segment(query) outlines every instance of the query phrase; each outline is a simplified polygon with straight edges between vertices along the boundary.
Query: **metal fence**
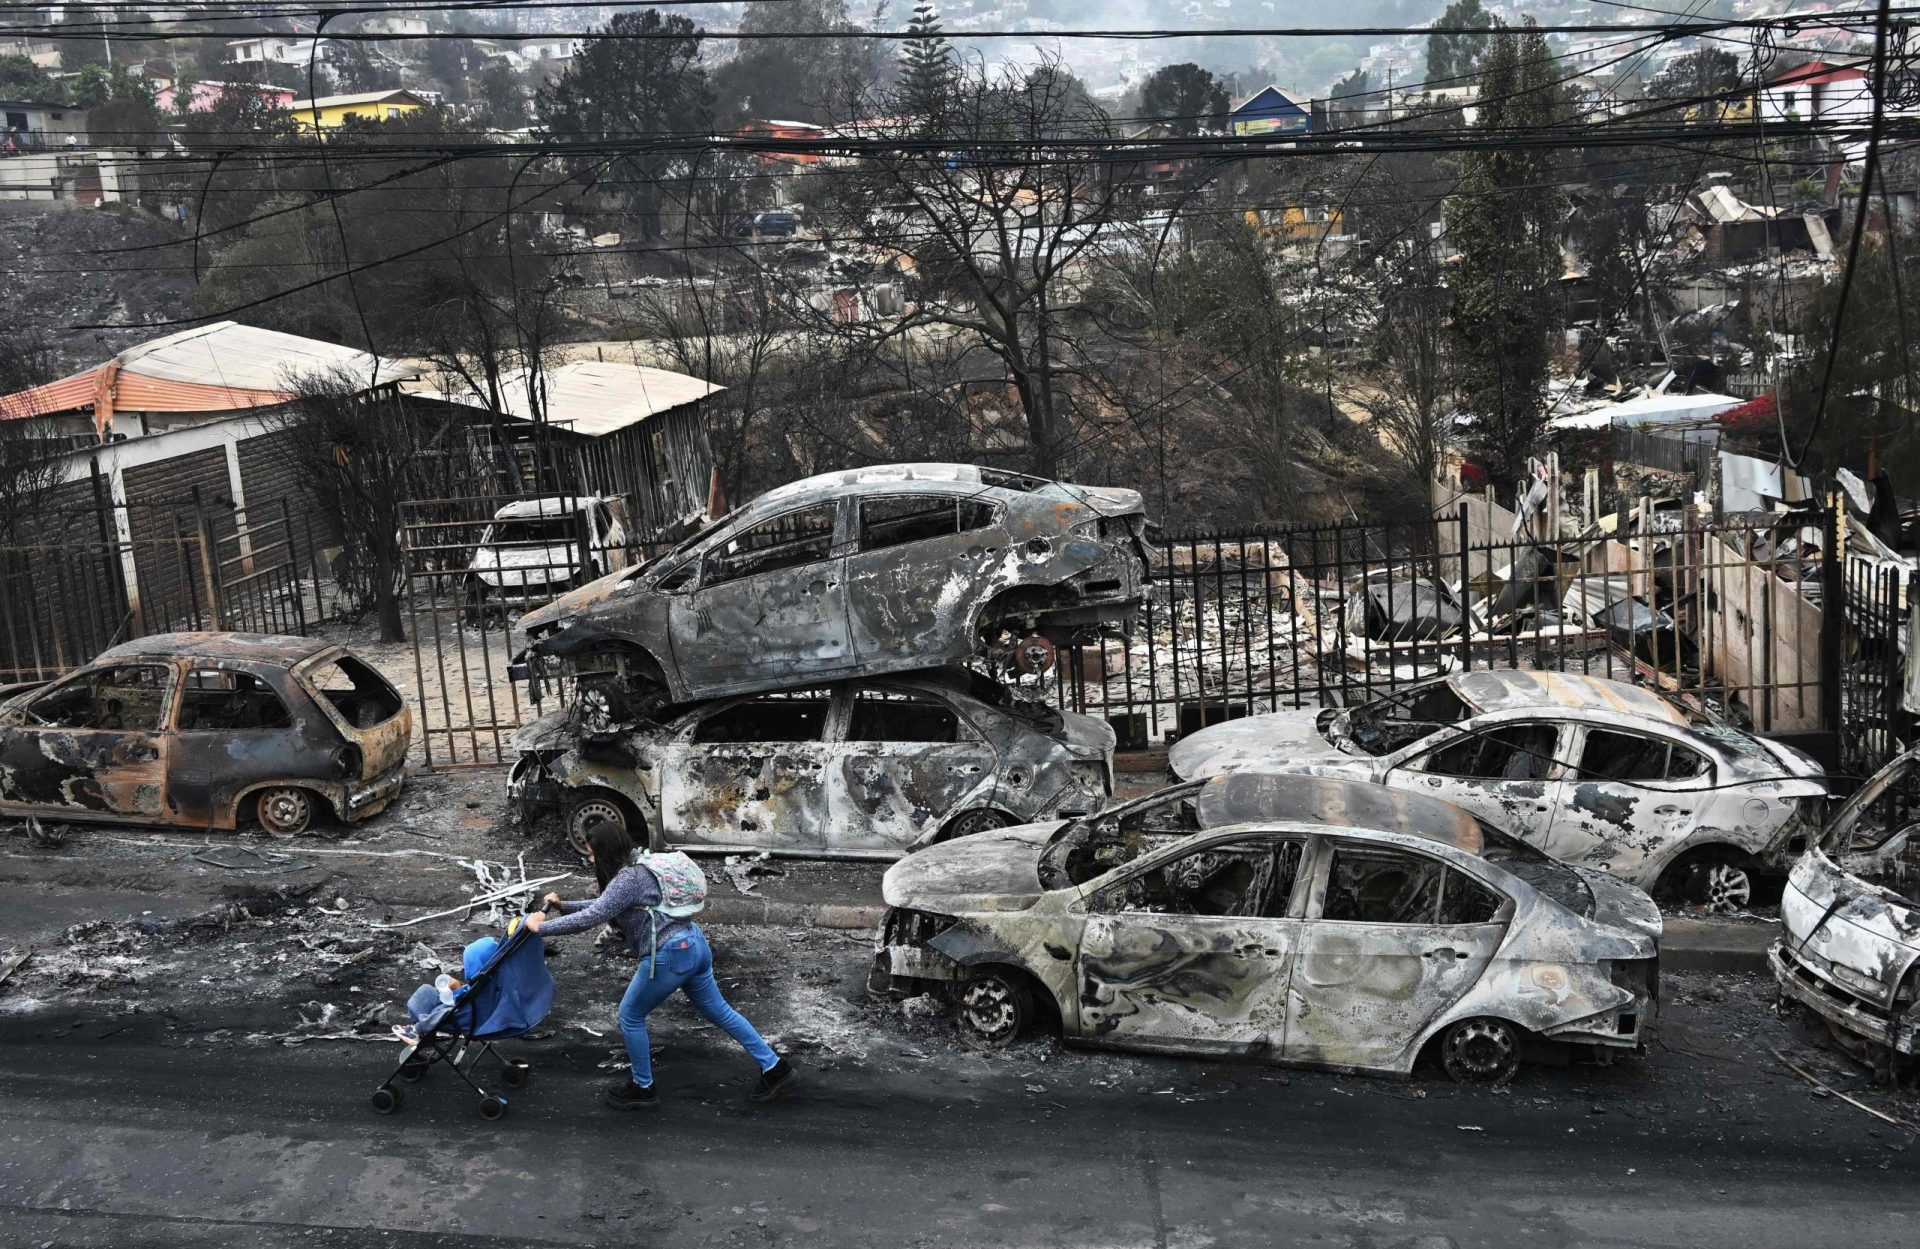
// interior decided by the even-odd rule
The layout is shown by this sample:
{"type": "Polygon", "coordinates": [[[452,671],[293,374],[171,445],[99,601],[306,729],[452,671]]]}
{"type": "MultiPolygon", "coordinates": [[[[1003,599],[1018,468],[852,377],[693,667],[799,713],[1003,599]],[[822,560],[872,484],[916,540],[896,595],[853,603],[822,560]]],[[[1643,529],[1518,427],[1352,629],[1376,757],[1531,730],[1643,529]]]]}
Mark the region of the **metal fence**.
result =
{"type": "MultiPolygon", "coordinates": [[[[1131,637],[1064,651],[1038,695],[1113,723],[1123,749],[1156,746],[1215,722],[1265,711],[1361,701],[1441,673],[1503,668],[1574,671],[1644,684],[1764,733],[1839,732],[1856,767],[1883,756],[1899,733],[1887,709],[1898,679],[1858,680],[1843,693],[1848,706],[1881,706],[1877,716],[1842,717],[1839,658],[1845,646],[1872,647],[1900,609],[1887,584],[1840,576],[1831,512],[1806,513],[1771,524],[1723,525],[1645,504],[1583,536],[1550,543],[1474,530],[1465,513],[1415,524],[1305,526],[1161,538],[1147,603],[1131,637]]],[[[584,511],[542,518],[533,530],[494,520],[516,498],[485,496],[410,504],[405,527],[411,642],[424,762],[433,768],[499,764],[512,760],[512,733],[539,713],[507,671],[525,641],[514,622],[561,591],[651,554],[634,543],[611,541],[584,511]]]]}
{"type": "Polygon", "coordinates": [[[1839,676],[1843,723],[1840,739],[1842,767],[1852,775],[1865,775],[1916,742],[1916,718],[1901,706],[1908,652],[1914,641],[1909,635],[1911,598],[1920,588],[1920,577],[1911,570],[1866,556],[1848,554],[1844,571],[1843,622],[1839,676]]]}
{"type": "Polygon", "coordinates": [[[148,635],[183,630],[229,630],[272,633],[302,633],[345,612],[339,593],[323,574],[309,523],[282,500],[250,507],[244,517],[197,508],[115,505],[98,508],[47,509],[8,525],[14,541],[0,544],[0,683],[51,680],[117,643],[148,635]]]}

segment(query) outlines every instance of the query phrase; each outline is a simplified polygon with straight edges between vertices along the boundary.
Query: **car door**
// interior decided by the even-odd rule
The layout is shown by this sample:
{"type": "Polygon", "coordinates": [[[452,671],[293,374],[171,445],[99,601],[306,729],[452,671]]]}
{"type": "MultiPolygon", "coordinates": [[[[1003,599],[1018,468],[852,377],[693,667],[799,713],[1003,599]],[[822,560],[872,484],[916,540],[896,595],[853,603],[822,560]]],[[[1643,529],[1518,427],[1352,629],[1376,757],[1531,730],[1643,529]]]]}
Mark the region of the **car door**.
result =
{"type": "Polygon", "coordinates": [[[1307,896],[1290,987],[1286,1055],[1297,1062],[1338,1067],[1397,1066],[1409,1045],[1478,982],[1500,944],[1512,906],[1502,895],[1438,858],[1395,845],[1338,837],[1321,838],[1307,896]]]}
{"type": "Polygon", "coordinates": [[[180,693],[174,721],[168,804],[173,820],[195,826],[214,824],[250,785],[302,775],[328,775],[334,767],[333,756],[339,738],[328,729],[318,731],[296,725],[283,697],[259,674],[214,665],[196,666],[190,663],[180,693]]]}
{"type": "Polygon", "coordinates": [[[1692,833],[1715,794],[1713,764],[1703,753],[1684,742],[1655,733],[1588,724],[1568,756],[1577,763],[1558,784],[1553,824],[1543,849],[1558,860],[1607,871],[1639,884],[1649,863],[1661,860],[1666,850],[1692,833]]]}
{"type": "Polygon", "coordinates": [[[844,558],[834,554],[838,504],[835,500],[789,510],[719,538],[703,551],[696,586],[670,599],[669,626],[675,661],[693,697],[706,697],[783,678],[803,679],[844,669],[854,661],[847,626],[844,558]]]}
{"type": "Polygon", "coordinates": [[[850,853],[901,851],[925,833],[940,828],[968,796],[980,792],[988,805],[998,767],[998,755],[970,723],[943,699],[922,691],[880,686],[849,686],[845,695],[846,709],[837,718],[828,779],[831,816],[827,835],[829,849],[850,853]]]}
{"type": "Polygon", "coordinates": [[[166,819],[169,737],[166,730],[177,673],[173,665],[161,662],[110,663],[84,669],[42,692],[10,714],[0,733],[0,802],[10,807],[72,818],[92,814],[121,818],[166,819]]]}
{"type": "Polygon", "coordinates": [[[1300,927],[1290,910],[1305,838],[1255,835],[1232,838],[1149,858],[1090,888],[1086,903],[1088,914],[1076,954],[1075,983],[1080,1032],[1085,1039],[1141,1048],[1278,1055],[1285,1044],[1288,1016],[1287,993],[1300,927]]]}
{"type": "Polygon", "coordinates": [[[1488,725],[1471,722],[1442,731],[1391,760],[1384,775],[1385,783],[1448,800],[1537,846],[1543,846],[1552,825],[1557,761],[1567,756],[1561,749],[1563,725],[1555,721],[1527,720],[1488,725]]]}
{"type": "Polygon", "coordinates": [[[825,733],[833,693],[825,687],[762,695],[716,705],[679,729],[659,754],[662,833],[668,844],[690,848],[769,850],[784,853],[818,853],[826,848],[828,754],[825,733]]]}
{"type": "Polygon", "coordinates": [[[862,663],[889,660],[924,660],[934,663],[972,649],[970,631],[974,611],[985,591],[981,572],[993,565],[1005,543],[998,526],[998,509],[992,502],[958,493],[911,493],[867,496],[854,501],[856,545],[847,562],[848,584],[858,588],[849,595],[850,630],[855,654],[862,663]]]}

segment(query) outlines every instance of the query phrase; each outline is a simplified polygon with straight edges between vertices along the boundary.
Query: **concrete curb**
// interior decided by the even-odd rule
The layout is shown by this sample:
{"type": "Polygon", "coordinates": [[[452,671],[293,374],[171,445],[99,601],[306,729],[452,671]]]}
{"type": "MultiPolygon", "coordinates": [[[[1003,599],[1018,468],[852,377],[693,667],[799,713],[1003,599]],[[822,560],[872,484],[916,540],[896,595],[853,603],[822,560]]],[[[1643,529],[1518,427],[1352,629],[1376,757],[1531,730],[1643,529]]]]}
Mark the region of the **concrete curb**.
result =
{"type": "MultiPolygon", "coordinates": [[[[1727,974],[1768,972],[1766,951],[1778,935],[1774,925],[1712,923],[1678,918],[1668,919],[1661,947],[1662,970],[1689,973],[1727,974]]],[[[709,898],[701,919],[714,923],[872,931],[880,923],[885,907],[827,903],[807,903],[733,896],[709,898]]]]}

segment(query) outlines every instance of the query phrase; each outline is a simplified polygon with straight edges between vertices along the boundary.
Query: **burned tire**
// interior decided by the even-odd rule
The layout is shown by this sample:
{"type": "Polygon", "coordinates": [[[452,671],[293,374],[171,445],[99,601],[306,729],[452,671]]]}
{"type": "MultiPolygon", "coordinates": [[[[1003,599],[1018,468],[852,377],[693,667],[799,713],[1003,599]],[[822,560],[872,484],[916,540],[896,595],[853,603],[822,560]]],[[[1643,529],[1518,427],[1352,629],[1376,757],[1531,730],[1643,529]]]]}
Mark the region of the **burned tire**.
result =
{"type": "Polygon", "coordinates": [[[990,808],[977,808],[960,813],[951,819],[938,839],[942,842],[1010,826],[1011,819],[1003,813],[990,808]]]}
{"type": "Polygon", "coordinates": [[[1726,914],[1744,910],[1751,904],[1755,891],[1755,873],[1750,857],[1735,849],[1708,847],[1690,853],[1670,867],[1662,876],[1657,893],[1664,899],[1681,901],[1702,906],[1711,913],[1726,914]]]}
{"type": "Polygon", "coordinates": [[[961,986],[959,997],[960,1008],[958,1020],[963,1033],[970,1042],[986,1048],[1002,1048],[1011,1044],[1029,1029],[1034,1019],[1034,1004],[1029,988],[1017,973],[1001,969],[987,969],[978,972],[961,986]]]}
{"type": "Polygon", "coordinates": [[[1439,1054],[1443,1068],[1452,1079],[1459,1083],[1498,1085],[1509,1081],[1518,1069],[1520,1042],[1519,1030],[1507,1021],[1489,1018],[1478,1018],[1456,1022],[1446,1030],[1440,1041],[1439,1054]]]}
{"type": "Polygon", "coordinates": [[[644,841],[644,828],[623,800],[607,791],[588,791],[574,798],[568,805],[565,823],[567,844],[584,858],[588,849],[587,832],[598,823],[611,823],[625,831],[638,843],[644,841]]]}
{"type": "Polygon", "coordinates": [[[259,792],[254,799],[256,819],[263,830],[271,836],[278,838],[291,838],[307,831],[315,820],[316,808],[314,796],[306,790],[293,786],[274,786],[259,792]]]}

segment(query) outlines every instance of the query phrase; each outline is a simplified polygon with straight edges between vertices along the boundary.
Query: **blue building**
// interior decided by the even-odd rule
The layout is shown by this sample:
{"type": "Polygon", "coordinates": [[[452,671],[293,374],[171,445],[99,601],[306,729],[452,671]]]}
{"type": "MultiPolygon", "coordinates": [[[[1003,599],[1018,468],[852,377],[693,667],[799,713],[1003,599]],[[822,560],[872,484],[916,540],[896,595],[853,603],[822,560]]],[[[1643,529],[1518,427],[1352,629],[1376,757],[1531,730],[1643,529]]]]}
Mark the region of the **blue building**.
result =
{"type": "Polygon", "coordinates": [[[1307,133],[1313,126],[1308,104],[1276,86],[1269,85],[1235,106],[1228,115],[1231,133],[1236,136],[1294,135],[1307,133]]]}

